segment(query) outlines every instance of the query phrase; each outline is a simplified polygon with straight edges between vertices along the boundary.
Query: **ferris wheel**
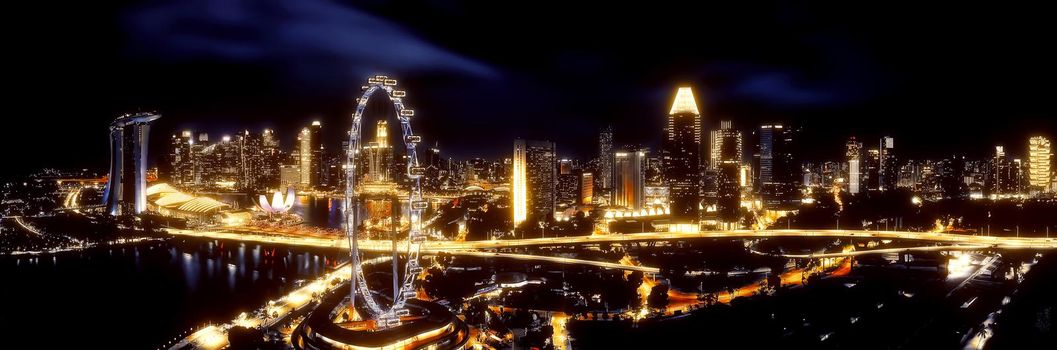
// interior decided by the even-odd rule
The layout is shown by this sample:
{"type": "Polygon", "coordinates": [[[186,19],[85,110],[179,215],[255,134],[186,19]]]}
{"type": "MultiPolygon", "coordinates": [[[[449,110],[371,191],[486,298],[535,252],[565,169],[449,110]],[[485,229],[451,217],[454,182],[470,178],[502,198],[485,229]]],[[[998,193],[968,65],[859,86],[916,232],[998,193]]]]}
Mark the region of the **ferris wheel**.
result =
{"type": "Polygon", "coordinates": [[[387,328],[401,325],[400,317],[410,316],[410,311],[406,306],[407,300],[415,298],[417,293],[413,285],[417,277],[423,270],[418,261],[421,245],[427,237],[422,231],[421,214],[428,204],[423,200],[420,181],[425,172],[424,168],[419,165],[416,148],[422,137],[414,135],[410,122],[415,113],[402,102],[407,92],[397,89],[397,81],[383,75],[377,75],[368,79],[367,84],[362,86],[363,94],[356,100],[357,106],[353,114],[346,159],[346,184],[344,200],[345,225],[346,235],[349,241],[352,272],[351,277],[350,306],[355,309],[358,294],[363,302],[362,307],[368,312],[361,318],[375,320],[378,328],[387,328]],[[364,277],[358,245],[355,204],[357,199],[356,184],[356,169],[360,146],[363,114],[371,97],[381,93],[386,95],[393,105],[396,117],[400,123],[407,157],[406,172],[409,179],[408,203],[409,211],[409,231],[406,253],[407,261],[403,271],[403,279],[397,272],[398,253],[394,247],[392,259],[394,263],[393,286],[393,300],[387,307],[383,307],[375,298],[364,277]]]}

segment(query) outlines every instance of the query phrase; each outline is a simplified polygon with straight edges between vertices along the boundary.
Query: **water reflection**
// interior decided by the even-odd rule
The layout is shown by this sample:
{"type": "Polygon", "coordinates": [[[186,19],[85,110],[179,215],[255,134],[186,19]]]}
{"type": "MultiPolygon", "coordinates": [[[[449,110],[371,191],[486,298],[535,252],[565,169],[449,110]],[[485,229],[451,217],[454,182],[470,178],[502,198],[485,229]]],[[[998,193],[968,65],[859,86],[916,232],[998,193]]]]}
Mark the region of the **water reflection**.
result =
{"type": "Polygon", "coordinates": [[[211,321],[228,320],[240,312],[251,310],[288,292],[296,280],[314,277],[325,272],[328,264],[345,256],[336,250],[310,250],[232,242],[193,240],[176,240],[131,247],[82,251],[43,257],[0,257],[0,276],[4,276],[3,300],[18,300],[0,313],[0,321],[11,334],[29,335],[18,339],[50,339],[49,347],[79,347],[106,344],[105,348],[155,348],[183,330],[211,321]],[[76,327],[63,327],[63,338],[46,333],[51,328],[39,326],[53,324],[57,315],[91,319],[101,318],[107,322],[78,322],[76,327]],[[120,328],[121,337],[100,337],[99,334],[111,334],[120,328]],[[70,315],[71,307],[77,310],[75,315],[70,315]]]}
{"type": "MultiPolygon", "coordinates": [[[[306,224],[313,226],[335,228],[340,228],[343,221],[342,208],[343,199],[323,197],[298,195],[290,212],[301,216],[306,224]]],[[[215,196],[222,201],[244,208],[251,208],[257,205],[250,196],[235,194],[223,194],[215,196]]]]}

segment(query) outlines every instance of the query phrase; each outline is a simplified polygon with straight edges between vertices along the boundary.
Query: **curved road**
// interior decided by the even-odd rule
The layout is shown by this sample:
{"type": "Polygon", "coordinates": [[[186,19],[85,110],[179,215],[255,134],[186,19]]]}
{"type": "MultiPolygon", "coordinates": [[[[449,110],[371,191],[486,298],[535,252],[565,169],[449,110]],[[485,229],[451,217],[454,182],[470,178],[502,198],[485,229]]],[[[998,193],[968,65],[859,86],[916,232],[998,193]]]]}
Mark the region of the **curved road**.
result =
{"type": "MultiPolygon", "coordinates": [[[[445,252],[454,255],[507,258],[562,263],[581,264],[606,268],[651,272],[656,272],[656,268],[630,266],[589,260],[524,254],[481,252],[475,250],[520,247],[660,241],[711,238],[761,238],[784,237],[853,238],[913,240],[948,244],[943,246],[886,249],[810,255],[783,255],[792,258],[814,258],[839,257],[888,252],[939,250],[976,250],[988,248],[1013,249],[1057,249],[1057,238],[976,236],[945,233],[888,231],[818,230],[733,230],[728,231],[705,231],[686,233],[657,232],[645,233],[524,239],[457,242],[445,241],[427,241],[422,246],[423,253],[445,252]]],[[[348,247],[346,241],[340,237],[295,236],[279,233],[275,235],[253,234],[218,231],[204,231],[168,229],[169,234],[207,238],[319,247],[342,248],[348,247]]],[[[388,252],[392,250],[392,242],[387,240],[360,240],[360,250],[374,252],[388,252]]]]}

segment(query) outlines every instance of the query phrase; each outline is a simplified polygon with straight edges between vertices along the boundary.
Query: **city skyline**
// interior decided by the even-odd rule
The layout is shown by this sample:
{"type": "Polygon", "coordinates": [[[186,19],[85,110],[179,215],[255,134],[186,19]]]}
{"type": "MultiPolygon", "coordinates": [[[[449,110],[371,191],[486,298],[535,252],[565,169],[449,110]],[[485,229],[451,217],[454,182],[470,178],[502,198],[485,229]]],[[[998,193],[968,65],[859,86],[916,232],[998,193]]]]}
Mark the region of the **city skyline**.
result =
{"type": "Polygon", "coordinates": [[[851,4],[715,4],[380,2],[325,0],[235,2],[189,0],[140,3],[71,4],[20,12],[14,21],[11,118],[0,146],[10,151],[0,178],[0,268],[7,303],[0,317],[11,347],[201,350],[431,349],[555,350],[687,347],[829,349],[910,348],[987,350],[1052,348],[1057,339],[1057,153],[1057,104],[1051,103],[1057,56],[1044,44],[1050,42],[1048,10],[999,5],[889,4],[860,9],[851,4]]]}

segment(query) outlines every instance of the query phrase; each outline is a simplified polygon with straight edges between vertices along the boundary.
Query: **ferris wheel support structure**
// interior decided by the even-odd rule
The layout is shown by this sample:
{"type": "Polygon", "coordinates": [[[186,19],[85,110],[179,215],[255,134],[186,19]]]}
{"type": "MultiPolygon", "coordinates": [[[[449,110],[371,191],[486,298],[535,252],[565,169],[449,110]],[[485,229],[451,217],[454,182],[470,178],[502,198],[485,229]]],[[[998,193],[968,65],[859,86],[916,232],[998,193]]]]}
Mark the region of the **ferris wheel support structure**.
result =
{"type": "Polygon", "coordinates": [[[411,315],[406,306],[407,300],[418,296],[413,283],[424,269],[418,263],[421,245],[427,237],[422,231],[421,215],[427,205],[422,196],[421,179],[425,172],[418,162],[417,153],[417,146],[422,139],[414,134],[410,123],[415,111],[407,107],[403,101],[407,92],[397,89],[397,81],[386,76],[377,75],[368,79],[367,84],[362,86],[363,94],[356,100],[357,106],[352,118],[352,125],[349,135],[349,146],[346,152],[346,184],[343,207],[345,215],[345,232],[350,246],[351,274],[350,307],[355,310],[357,293],[362,297],[364,309],[369,313],[361,318],[373,318],[379,328],[388,328],[400,325],[400,317],[411,315]],[[392,238],[394,243],[393,256],[394,267],[393,282],[393,299],[389,307],[384,307],[376,301],[364,277],[358,246],[357,228],[358,202],[356,188],[356,169],[360,146],[363,114],[371,97],[381,93],[385,94],[393,104],[396,119],[400,122],[407,158],[406,173],[409,179],[408,204],[408,214],[409,230],[406,253],[407,261],[403,270],[404,274],[401,280],[396,264],[399,260],[395,243],[397,239],[395,229],[392,238]]]}

